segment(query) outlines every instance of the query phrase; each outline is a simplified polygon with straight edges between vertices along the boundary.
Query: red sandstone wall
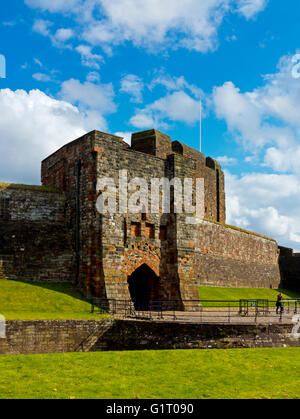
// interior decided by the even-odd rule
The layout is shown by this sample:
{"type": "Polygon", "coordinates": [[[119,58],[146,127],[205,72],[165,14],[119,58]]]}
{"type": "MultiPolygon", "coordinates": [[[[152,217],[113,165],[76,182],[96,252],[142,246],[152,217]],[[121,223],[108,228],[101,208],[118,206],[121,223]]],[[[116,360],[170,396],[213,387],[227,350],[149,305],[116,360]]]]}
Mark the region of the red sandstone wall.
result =
{"type": "Polygon", "coordinates": [[[199,285],[225,286],[238,287],[278,287],[280,283],[280,274],[278,262],[279,253],[277,244],[275,241],[217,224],[208,222],[205,222],[198,227],[195,245],[195,263],[197,280],[199,285]]]}
{"type": "Polygon", "coordinates": [[[128,180],[140,176],[149,182],[152,177],[186,178],[205,177],[206,187],[205,203],[209,219],[225,221],[225,209],[224,176],[219,165],[212,159],[205,159],[202,154],[178,143],[173,150],[175,154],[170,155],[165,159],[133,150],[119,138],[100,132],[95,131],[67,145],[44,161],[42,167],[42,179],[44,185],[58,186],[65,190],[67,199],[66,216],[73,235],[72,243],[76,243],[76,196],[78,192],[76,184],[76,164],[81,160],[81,172],[79,184],[79,229],[80,239],[78,280],[85,292],[106,298],[129,299],[127,278],[135,269],[145,262],[160,278],[160,298],[169,299],[198,299],[198,285],[210,285],[260,287],[278,286],[279,280],[279,271],[277,261],[277,244],[270,240],[230,229],[218,224],[206,223],[197,227],[186,224],[186,217],[181,215],[150,214],[143,221],[140,214],[108,214],[101,216],[95,210],[97,178],[102,177],[113,177],[117,186],[119,170],[128,170],[128,180]],[[139,222],[141,231],[140,237],[132,237],[132,222],[139,222]],[[167,239],[163,241],[160,236],[160,226],[166,227],[167,239]],[[151,238],[147,231],[146,222],[151,224],[151,238]]]}
{"type": "MultiPolygon", "coordinates": [[[[97,270],[94,274],[98,295],[104,295],[108,298],[123,299],[130,299],[127,280],[129,275],[143,264],[147,264],[160,279],[160,289],[156,291],[161,299],[179,298],[178,291],[178,283],[176,286],[176,260],[169,255],[175,253],[174,240],[161,240],[160,229],[162,225],[166,227],[169,223],[169,214],[164,215],[158,214],[147,214],[144,221],[140,214],[127,214],[108,214],[101,216],[99,214],[95,217],[94,230],[102,232],[95,240],[98,246],[94,254],[94,260],[92,264],[97,270]],[[140,232],[136,238],[133,233],[132,223],[139,223],[140,232]],[[148,235],[147,224],[150,224],[152,233],[148,235]]],[[[150,186],[151,178],[173,177],[168,164],[164,159],[123,147],[98,133],[96,137],[95,147],[99,150],[97,154],[97,177],[113,177],[118,188],[119,181],[119,170],[128,170],[128,181],[138,177],[145,179],[150,186]]]]}
{"type": "Polygon", "coordinates": [[[65,197],[62,193],[49,190],[46,188],[15,185],[2,185],[0,189],[0,204],[5,202],[5,211],[0,211],[0,278],[36,281],[68,281],[73,279],[73,254],[70,237],[65,218],[65,197]]]}
{"type": "Polygon", "coordinates": [[[172,144],[173,151],[178,155],[182,155],[185,159],[182,166],[189,166],[191,161],[194,161],[195,167],[190,173],[194,178],[203,178],[205,182],[205,219],[226,223],[226,217],[225,192],[224,174],[219,163],[215,160],[211,158],[205,158],[204,154],[178,141],[174,141],[172,144]]]}

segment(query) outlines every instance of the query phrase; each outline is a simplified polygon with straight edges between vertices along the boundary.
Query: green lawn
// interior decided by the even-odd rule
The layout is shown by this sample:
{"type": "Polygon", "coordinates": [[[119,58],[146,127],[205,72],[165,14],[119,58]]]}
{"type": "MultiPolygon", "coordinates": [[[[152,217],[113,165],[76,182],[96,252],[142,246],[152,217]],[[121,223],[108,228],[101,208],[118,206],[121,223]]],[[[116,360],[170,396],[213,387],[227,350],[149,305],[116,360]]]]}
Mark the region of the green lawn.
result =
{"type": "Polygon", "coordinates": [[[71,284],[63,283],[57,283],[53,284],[49,283],[31,283],[19,281],[12,281],[0,280],[0,313],[5,316],[7,320],[16,320],[73,319],[95,319],[100,317],[99,314],[90,314],[91,308],[90,304],[71,284]]]}
{"type": "MultiPolygon", "coordinates": [[[[75,319],[95,319],[101,317],[98,313],[90,314],[91,305],[71,284],[63,283],[36,283],[8,280],[0,280],[0,312],[9,320],[75,319]]],[[[240,288],[199,287],[200,300],[225,300],[254,299],[261,298],[275,301],[279,290],[262,289],[240,288]]],[[[286,290],[282,290],[285,298],[291,298],[300,297],[300,295],[286,290]]],[[[218,303],[210,304],[204,303],[203,306],[222,306],[222,303],[218,303]]]]}
{"type": "MultiPolygon", "coordinates": [[[[208,287],[199,287],[199,295],[201,300],[225,300],[238,301],[241,299],[266,299],[272,301],[277,301],[277,296],[281,291],[285,299],[296,298],[300,298],[300,294],[295,292],[283,289],[276,289],[254,288],[242,288],[208,287]]],[[[203,306],[214,306],[223,305],[219,303],[217,304],[206,303],[204,301],[203,306]]]]}
{"type": "Polygon", "coordinates": [[[233,398],[300,398],[300,348],[272,348],[268,349],[195,350],[123,352],[104,352],[80,354],[62,354],[15,356],[0,356],[0,398],[106,398],[119,399],[147,398],[169,399],[233,398]]]}

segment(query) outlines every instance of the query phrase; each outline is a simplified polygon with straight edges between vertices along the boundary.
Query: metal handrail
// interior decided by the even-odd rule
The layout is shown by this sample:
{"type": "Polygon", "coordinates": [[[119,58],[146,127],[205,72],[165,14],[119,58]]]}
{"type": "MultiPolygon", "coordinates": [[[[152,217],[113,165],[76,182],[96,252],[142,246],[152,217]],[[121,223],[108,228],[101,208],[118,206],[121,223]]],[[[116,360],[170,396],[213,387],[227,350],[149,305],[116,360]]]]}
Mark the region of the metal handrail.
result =
{"type": "Polygon", "coordinates": [[[300,312],[300,298],[281,300],[283,309],[276,313],[275,306],[276,301],[264,299],[219,300],[152,300],[143,306],[136,304],[131,300],[101,299],[94,298],[92,301],[92,314],[98,309],[101,314],[108,313],[126,318],[134,318],[152,320],[174,320],[208,322],[221,321],[222,318],[224,322],[240,321],[250,320],[258,321],[258,319],[267,321],[274,318],[281,322],[292,315],[300,312]]]}

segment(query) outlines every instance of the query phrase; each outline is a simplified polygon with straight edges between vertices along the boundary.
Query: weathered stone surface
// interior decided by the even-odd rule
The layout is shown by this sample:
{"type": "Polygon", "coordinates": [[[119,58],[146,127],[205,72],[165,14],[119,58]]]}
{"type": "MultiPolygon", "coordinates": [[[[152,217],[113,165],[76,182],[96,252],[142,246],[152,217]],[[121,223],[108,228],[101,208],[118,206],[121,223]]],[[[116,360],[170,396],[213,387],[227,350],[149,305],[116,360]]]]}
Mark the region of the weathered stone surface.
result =
{"type": "Polygon", "coordinates": [[[71,235],[65,219],[65,199],[64,194],[41,188],[34,189],[25,186],[19,187],[0,184],[0,202],[6,201],[6,211],[0,219],[0,278],[16,279],[34,281],[51,281],[55,282],[72,280],[73,260],[73,252],[71,242],[71,235]]]}
{"type": "Polygon", "coordinates": [[[196,273],[200,285],[246,287],[250,286],[252,287],[277,288],[280,282],[280,274],[278,264],[278,247],[276,242],[265,238],[213,223],[204,222],[197,232],[195,253],[196,273]]]}
{"type": "Polygon", "coordinates": [[[225,206],[224,175],[218,162],[189,147],[178,141],[172,142],[170,137],[153,129],[133,135],[131,147],[119,137],[94,131],[66,145],[42,162],[42,180],[44,187],[59,187],[62,193],[41,188],[37,190],[4,188],[0,190],[0,232],[4,241],[0,250],[0,268],[6,277],[10,276],[43,280],[74,279],[86,294],[109,299],[131,299],[127,279],[145,264],[154,272],[148,290],[145,294],[146,299],[198,300],[198,285],[277,287],[280,282],[277,245],[275,241],[256,235],[232,229],[225,225],[225,206]],[[118,213],[100,215],[96,210],[97,191],[96,186],[99,178],[113,178],[119,193],[119,170],[127,171],[128,182],[137,177],[142,178],[150,185],[153,178],[180,179],[183,183],[186,178],[192,179],[194,192],[196,178],[205,178],[205,222],[199,225],[186,224],[186,214],[176,214],[172,202],[170,214],[150,213],[152,202],[148,198],[148,206],[140,214],[118,213]]]}
{"type": "Polygon", "coordinates": [[[252,348],[275,347],[282,347],[289,346],[300,347],[300,341],[291,335],[292,324],[269,325],[249,324],[238,325],[232,324],[204,324],[169,322],[158,322],[113,320],[83,321],[61,320],[57,321],[7,321],[7,339],[0,339],[0,354],[31,354],[115,350],[169,349],[252,348]]]}
{"type": "Polygon", "coordinates": [[[282,286],[287,289],[289,289],[300,292],[300,253],[294,253],[293,249],[286,248],[284,247],[280,247],[280,256],[279,260],[282,279],[282,286]]]}

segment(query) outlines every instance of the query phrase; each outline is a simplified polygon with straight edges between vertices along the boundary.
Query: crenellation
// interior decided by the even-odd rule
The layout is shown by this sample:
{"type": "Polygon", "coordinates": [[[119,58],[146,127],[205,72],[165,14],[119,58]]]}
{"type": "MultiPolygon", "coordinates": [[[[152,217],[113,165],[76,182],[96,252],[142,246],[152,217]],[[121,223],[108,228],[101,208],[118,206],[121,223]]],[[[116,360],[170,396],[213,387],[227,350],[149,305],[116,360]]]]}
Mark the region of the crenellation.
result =
{"type": "Polygon", "coordinates": [[[250,286],[261,287],[277,286],[280,282],[277,242],[267,238],[255,236],[239,230],[234,230],[225,225],[226,217],[224,174],[218,162],[178,141],[172,141],[170,137],[156,130],[132,134],[132,146],[127,145],[122,138],[102,132],[93,131],[61,148],[42,162],[42,182],[44,188],[60,188],[46,194],[38,191],[8,190],[0,188],[0,226],[8,244],[0,249],[7,257],[0,256],[1,269],[7,272],[6,277],[27,278],[42,280],[71,280],[88,295],[111,299],[167,299],[198,300],[198,285],[250,286]],[[95,208],[98,196],[97,185],[99,178],[112,178],[119,193],[119,171],[126,173],[129,182],[135,178],[143,178],[150,187],[152,178],[180,179],[183,183],[185,178],[193,179],[194,191],[196,178],[204,178],[205,196],[205,222],[198,225],[186,224],[186,214],[176,213],[172,202],[170,214],[150,212],[152,201],[148,198],[148,206],[138,214],[119,212],[119,198],[115,214],[99,214],[95,208]],[[4,200],[10,196],[14,202],[10,227],[7,222],[7,204],[4,200]],[[25,253],[13,246],[9,235],[14,233],[19,237],[18,241],[26,247],[25,253]],[[36,272],[28,266],[35,257],[36,272]],[[12,259],[19,261],[13,269],[11,263],[12,259]]]}

